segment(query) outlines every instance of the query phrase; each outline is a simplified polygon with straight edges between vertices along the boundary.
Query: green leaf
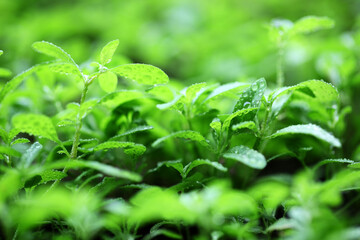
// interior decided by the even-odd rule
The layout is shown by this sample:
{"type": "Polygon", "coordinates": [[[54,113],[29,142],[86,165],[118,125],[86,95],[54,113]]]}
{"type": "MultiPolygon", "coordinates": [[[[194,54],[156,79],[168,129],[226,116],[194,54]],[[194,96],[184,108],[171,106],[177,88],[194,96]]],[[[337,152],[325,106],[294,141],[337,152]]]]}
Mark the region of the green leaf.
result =
{"type": "Polygon", "coordinates": [[[184,170],[183,163],[182,165],[181,160],[175,160],[171,161],[168,161],[158,162],[156,167],[152,169],[151,169],[147,172],[150,173],[154,172],[158,170],[163,166],[169,167],[173,168],[179,172],[181,176],[183,176],[184,170]]]}
{"type": "Polygon", "coordinates": [[[50,118],[44,115],[36,114],[18,114],[12,118],[12,124],[14,128],[18,129],[19,132],[24,132],[35,136],[42,137],[46,138],[55,142],[60,142],[53,124],[50,118]]]}
{"type": "Polygon", "coordinates": [[[212,99],[217,97],[218,96],[222,95],[227,92],[230,91],[238,89],[238,88],[248,86],[248,84],[239,82],[232,82],[234,83],[230,83],[222,85],[213,90],[204,101],[205,102],[206,102],[212,99]]]}
{"type": "Polygon", "coordinates": [[[222,126],[221,122],[219,118],[215,118],[215,120],[214,118],[210,124],[210,127],[216,131],[216,132],[220,132],[221,130],[221,126],[222,126]]]}
{"type": "Polygon", "coordinates": [[[9,137],[7,131],[5,130],[1,127],[0,128],[0,137],[3,141],[4,143],[8,144],[9,140],[9,137]]]}
{"type": "Polygon", "coordinates": [[[60,180],[67,176],[67,174],[62,171],[58,171],[50,169],[43,171],[40,175],[42,179],[39,183],[40,184],[45,183],[51,181],[60,180]]]}
{"type": "Polygon", "coordinates": [[[203,165],[208,165],[213,167],[221,171],[225,172],[228,170],[224,166],[217,162],[213,162],[207,159],[197,159],[193,161],[185,166],[183,170],[184,174],[184,177],[188,177],[187,176],[193,168],[203,165]]]}
{"type": "Polygon", "coordinates": [[[161,104],[157,104],[156,107],[161,110],[168,109],[166,108],[178,109],[177,106],[178,104],[182,104],[185,100],[185,97],[183,95],[179,94],[180,95],[176,95],[172,101],[165,103],[161,104]]]}
{"type": "Polygon", "coordinates": [[[19,74],[6,83],[4,87],[1,89],[0,94],[0,102],[4,99],[6,95],[15,89],[23,80],[29,76],[34,72],[42,68],[47,65],[41,64],[34,66],[19,74]]]}
{"type": "Polygon", "coordinates": [[[40,143],[36,142],[29,147],[21,157],[19,166],[26,169],[27,168],[28,168],[35,159],[39,154],[43,147],[40,143]]]}
{"type": "Polygon", "coordinates": [[[152,85],[159,84],[163,84],[168,82],[169,80],[168,76],[160,69],[151,65],[143,64],[126,64],[114,68],[110,70],[112,71],[123,77],[131,79],[139,83],[144,84],[152,85]]]}
{"type": "Polygon", "coordinates": [[[197,94],[200,90],[206,86],[206,83],[202,82],[204,83],[197,83],[193,84],[188,87],[184,89],[185,94],[185,101],[188,103],[190,103],[194,101],[197,94]]]}
{"type": "Polygon", "coordinates": [[[3,50],[0,50],[0,56],[3,55],[3,50]]]}
{"type": "Polygon", "coordinates": [[[295,125],[289,126],[279,130],[267,138],[273,138],[285,135],[297,134],[301,134],[310,135],[323,141],[328,143],[333,146],[337,147],[341,147],[341,145],[340,141],[331,134],[320,127],[316,125],[312,124],[298,124],[300,125],[295,125]]]}
{"type": "Polygon", "coordinates": [[[112,41],[111,41],[104,46],[101,51],[100,56],[100,64],[105,65],[111,61],[114,54],[119,44],[119,40],[117,39],[112,41]]]}
{"type": "Polygon", "coordinates": [[[72,63],[75,64],[74,60],[73,60],[69,54],[64,51],[64,50],[57,46],[52,43],[44,41],[40,41],[42,42],[36,42],[32,44],[33,49],[39,52],[52,57],[63,60],[66,62],[72,63]]]}
{"type": "Polygon", "coordinates": [[[146,147],[145,146],[141,144],[137,144],[132,142],[124,142],[112,141],[108,141],[103,143],[101,143],[92,150],[97,151],[110,149],[117,148],[123,148],[125,153],[131,155],[141,155],[146,151],[146,147]]]}
{"type": "Polygon", "coordinates": [[[13,73],[9,70],[5,68],[0,68],[0,77],[10,77],[12,74],[13,73]]]}
{"type": "Polygon", "coordinates": [[[14,149],[13,148],[1,145],[0,146],[0,154],[5,154],[9,156],[20,157],[21,155],[21,153],[20,153],[14,149]]]}
{"type": "Polygon", "coordinates": [[[127,131],[123,133],[117,135],[109,139],[113,141],[116,140],[117,140],[125,136],[126,136],[139,132],[150,130],[154,128],[155,127],[145,125],[143,126],[138,126],[127,131]]]}
{"type": "Polygon", "coordinates": [[[139,91],[133,90],[119,90],[121,91],[114,92],[109,94],[102,98],[99,102],[99,104],[104,105],[109,108],[113,108],[118,106],[126,102],[141,98],[143,97],[143,93],[139,91]]]}
{"type": "Polygon", "coordinates": [[[269,226],[266,230],[266,232],[278,231],[282,231],[283,230],[295,228],[297,224],[293,219],[280,218],[280,219],[275,222],[269,226]]]}
{"type": "Polygon", "coordinates": [[[334,21],[331,19],[327,17],[307,16],[296,21],[290,31],[291,34],[304,34],[313,32],[324,29],[329,29],[334,27],[334,21]]]}
{"type": "Polygon", "coordinates": [[[189,130],[182,130],[184,131],[179,131],[166,136],[158,139],[154,142],[152,143],[152,147],[156,147],[157,146],[161,143],[171,138],[182,138],[187,140],[199,142],[202,146],[208,147],[209,145],[209,144],[205,138],[198,132],[189,130]]]}
{"type": "Polygon", "coordinates": [[[232,131],[238,131],[242,129],[246,129],[255,130],[256,128],[256,126],[254,122],[252,121],[246,121],[242,122],[238,124],[233,125],[232,127],[232,131]]]}
{"type": "Polygon", "coordinates": [[[57,63],[52,63],[47,65],[51,71],[62,74],[68,75],[72,75],[81,76],[81,73],[78,67],[75,65],[71,63],[55,62],[57,63]]]}
{"type": "Polygon", "coordinates": [[[343,159],[326,159],[319,162],[314,166],[314,169],[316,169],[320,167],[321,166],[332,163],[342,163],[351,164],[356,163],[352,160],[348,160],[350,159],[341,158],[343,159]]]}
{"type": "Polygon", "coordinates": [[[306,88],[310,90],[313,95],[312,97],[313,97],[318,101],[324,103],[333,102],[337,102],[339,99],[339,94],[336,88],[331,84],[325,82],[321,80],[310,80],[303,82],[291,87],[284,87],[277,90],[273,92],[270,96],[270,97],[273,101],[279,97],[297,90],[298,91],[299,91],[306,88]]]}
{"type": "Polygon", "coordinates": [[[266,87],[266,82],[264,78],[261,78],[252,83],[251,86],[244,90],[241,94],[239,99],[235,105],[234,108],[233,113],[243,109],[252,108],[259,108],[261,104],[261,100],[264,94],[266,87]]]}
{"type": "Polygon", "coordinates": [[[265,168],[266,164],[266,160],[264,156],[260,153],[256,151],[245,146],[240,145],[242,146],[236,146],[232,148],[227,152],[223,154],[224,158],[238,161],[252,168],[258,169],[262,169],[265,168]]]}
{"type": "Polygon", "coordinates": [[[100,75],[98,79],[99,81],[100,86],[104,91],[108,93],[113,92],[115,91],[117,86],[118,80],[117,75],[114,73],[110,71],[106,71],[100,75]]]}
{"type": "Polygon", "coordinates": [[[12,141],[10,145],[12,146],[12,145],[25,143],[29,143],[31,141],[29,139],[25,138],[19,138],[15,139],[14,141],[12,141]]]}
{"type": "Polygon", "coordinates": [[[138,182],[142,180],[141,176],[136,173],[131,172],[124,170],[108,165],[93,161],[88,161],[73,160],[69,161],[60,161],[52,163],[47,165],[47,168],[51,169],[68,168],[66,169],[86,168],[84,167],[94,169],[110,176],[127,179],[138,182]]]}
{"type": "Polygon", "coordinates": [[[230,127],[233,119],[238,117],[240,118],[244,118],[246,116],[250,115],[251,119],[255,114],[255,112],[259,109],[255,108],[249,108],[245,109],[239,110],[229,115],[224,121],[223,126],[222,124],[222,129],[223,131],[227,131],[230,127]]]}

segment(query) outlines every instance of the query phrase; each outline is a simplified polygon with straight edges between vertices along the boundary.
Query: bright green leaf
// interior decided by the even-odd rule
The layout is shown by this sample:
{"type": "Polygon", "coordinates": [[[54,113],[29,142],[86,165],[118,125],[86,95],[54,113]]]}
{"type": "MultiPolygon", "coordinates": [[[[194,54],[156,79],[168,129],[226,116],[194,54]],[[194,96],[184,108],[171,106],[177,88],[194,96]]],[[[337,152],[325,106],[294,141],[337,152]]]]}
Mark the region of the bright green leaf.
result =
{"type": "Polygon", "coordinates": [[[102,143],[95,147],[94,150],[95,151],[105,150],[109,149],[118,148],[123,148],[125,153],[131,155],[141,155],[146,151],[146,147],[145,146],[141,144],[137,144],[132,142],[124,142],[112,141],[109,141],[102,143]]]}
{"type": "Polygon", "coordinates": [[[233,113],[243,109],[252,108],[259,108],[261,103],[261,100],[264,94],[266,87],[266,82],[264,78],[261,78],[252,83],[251,86],[244,90],[241,94],[239,99],[235,105],[234,108],[233,113]]]}
{"type": "Polygon", "coordinates": [[[238,131],[242,129],[247,129],[254,130],[256,127],[255,123],[252,121],[245,121],[243,122],[242,122],[238,124],[233,125],[232,127],[232,131],[238,131]]]}
{"type": "Polygon", "coordinates": [[[3,51],[1,49],[0,52],[0,56],[3,55],[3,51]]]}
{"type": "Polygon", "coordinates": [[[113,92],[116,90],[118,79],[115,73],[114,73],[110,71],[106,71],[106,72],[101,74],[98,79],[99,81],[100,86],[104,91],[108,93],[113,92]]]}
{"type": "Polygon", "coordinates": [[[29,143],[31,141],[29,139],[25,138],[19,138],[15,139],[14,141],[12,141],[10,145],[12,146],[12,145],[25,143],[29,143]]]}
{"type": "Polygon", "coordinates": [[[264,156],[260,153],[256,151],[245,146],[236,146],[232,148],[227,152],[223,154],[224,158],[233,160],[238,161],[252,168],[258,169],[262,169],[265,168],[266,164],[266,160],[264,156]]]}
{"type": "Polygon", "coordinates": [[[198,142],[202,145],[208,148],[209,144],[205,138],[198,132],[189,130],[182,130],[184,131],[179,131],[166,136],[158,139],[154,142],[152,143],[152,147],[156,147],[157,146],[161,143],[171,138],[182,138],[186,140],[189,140],[198,142]]]}
{"type": "Polygon", "coordinates": [[[119,40],[117,39],[112,41],[111,41],[104,46],[101,51],[100,56],[100,64],[104,65],[110,62],[111,61],[114,54],[119,44],[119,40]]]}
{"type": "Polygon", "coordinates": [[[312,124],[298,124],[300,125],[295,125],[289,126],[279,130],[270,136],[269,137],[269,138],[273,138],[285,135],[298,134],[302,134],[314,136],[314,137],[326,142],[336,147],[341,147],[341,145],[340,141],[331,134],[320,127],[316,125],[312,124]]]}
{"type": "Polygon", "coordinates": [[[143,64],[126,64],[114,68],[110,70],[112,71],[123,77],[131,79],[139,83],[144,84],[152,85],[159,84],[163,84],[168,82],[169,80],[168,76],[160,69],[151,65],[143,64]]]}
{"type": "Polygon", "coordinates": [[[211,161],[207,159],[197,159],[193,161],[185,166],[183,170],[184,174],[184,177],[186,177],[190,172],[193,168],[203,165],[208,165],[213,167],[219,170],[219,171],[223,171],[223,172],[227,171],[227,168],[226,168],[222,165],[220,163],[211,161]]]}
{"type": "Polygon", "coordinates": [[[113,177],[123,178],[138,182],[142,180],[141,176],[136,173],[131,172],[124,170],[108,165],[93,161],[88,161],[73,160],[69,161],[60,161],[52,163],[47,165],[47,168],[51,169],[62,168],[73,169],[86,167],[87,168],[91,168],[113,177]]]}
{"type": "Polygon", "coordinates": [[[72,75],[81,76],[81,73],[78,67],[75,65],[71,63],[55,62],[57,63],[54,63],[48,64],[49,69],[54,72],[67,75],[72,75]]]}
{"type": "Polygon", "coordinates": [[[52,43],[44,41],[40,41],[42,42],[37,42],[33,43],[32,47],[37,51],[46,55],[59,59],[63,60],[67,62],[74,63],[74,61],[70,56],[69,54],[64,51],[64,50],[57,46],[52,43]]]}
{"type": "Polygon", "coordinates": [[[230,127],[233,119],[238,117],[241,118],[242,118],[249,115],[254,116],[254,113],[259,109],[255,108],[249,108],[245,109],[239,110],[229,115],[224,121],[223,126],[222,124],[222,129],[223,131],[227,131],[230,127]]]}
{"type": "Polygon", "coordinates": [[[24,132],[35,136],[42,137],[46,138],[55,142],[59,142],[59,140],[54,126],[51,120],[51,119],[44,115],[36,114],[18,114],[12,118],[12,123],[13,127],[17,129],[20,132],[24,132]]]}
{"type": "Polygon", "coordinates": [[[12,74],[13,73],[9,70],[5,68],[0,68],[0,77],[10,77],[12,74]]]}
{"type": "Polygon", "coordinates": [[[249,85],[244,83],[238,82],[232,82],[234,83],[230,83],[222,85],[213,90],[204,101],[205,102],[212,99],[217,97],[218,96],[222,95],[227,92],[232,91],[234,91],[240,88],[241,87],[245,87],[249,85]]]}
{"type": "Polygon", "coordinates": [[[327,17],[307,16],[296,21],[293,26],[291,30],[291,34],[304,34],[313,32],[324,29],[328,29],[333,28],[334,24],[333,20],[327,17]]]}
{"type": "Polygon", "coordinates": [[[184,92],[186,102],[189,103],[190,103],[195,100],[195,98],[197,94],[200,90],[206,86],[206,83],[195,83],[186,88],[184,92]]]}

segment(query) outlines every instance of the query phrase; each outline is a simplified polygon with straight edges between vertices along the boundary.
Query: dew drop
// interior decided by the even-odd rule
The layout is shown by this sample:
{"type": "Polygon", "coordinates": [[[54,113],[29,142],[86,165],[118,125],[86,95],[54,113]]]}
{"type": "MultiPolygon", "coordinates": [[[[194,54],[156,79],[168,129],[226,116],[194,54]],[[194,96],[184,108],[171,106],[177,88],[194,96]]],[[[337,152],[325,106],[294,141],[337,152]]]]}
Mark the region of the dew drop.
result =
{"type": "Polygon", "coordinates": [[[243,105],[244,109],[245,108],[251,107],[250,106],[251,103],[249,102],[245,102],[243,105]]]}
{"type": "Polygon", "coordinates": [[[253,91],[257,91],[258,89],[258,88],[257,84],[253,84],[251,87],[251,88],[253,91]]]}
{"type": "Polygon", "coordinates": [[[264,88],[265,86],[265,82],[263,81],[262,80],[259,84],[260,88],[264,88]]]}

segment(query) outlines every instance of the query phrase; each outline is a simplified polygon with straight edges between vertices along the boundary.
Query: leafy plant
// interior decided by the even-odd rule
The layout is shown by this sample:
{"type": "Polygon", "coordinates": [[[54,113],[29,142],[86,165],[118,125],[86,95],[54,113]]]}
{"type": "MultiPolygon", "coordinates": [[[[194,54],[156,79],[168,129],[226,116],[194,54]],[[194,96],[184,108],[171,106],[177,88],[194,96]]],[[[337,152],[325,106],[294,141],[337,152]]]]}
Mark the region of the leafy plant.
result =
{"type": "MultiPolygon", "coordinates": [[[[333,27],[334,23],[330,18],[309,16],[296,21],[276,20],[271,23],[270,31],[278,47],[277,87],[273,88],[271,80],[260,79],[227,83],[209,81],[186,85],[170,80],[165,72],[152,65],[126,62],[118,65],[116,50],[122,42],[113,40],[100,49],[96,61],[79,64],[63,49],[52,43],[44,41],[33,43],[32,48],[49,60],[36,65],[7,81],[0,90],[0,138],[0,216],[1,238],[14,239],[200,239],[358,239],[359,233],[355,217],[348,221],[341,221],[351,214],[350,208],[357,204],[360,176],[358,159],[351,159],[344,154],[347,108],[341,103],[341,92],[333,85],[322,80],[310,80],[284,87],[283,52],[286,43],[291,37],[333,27]]],[[[10,77],[11,71],[0,68],[0,77],[10,77]]]]}

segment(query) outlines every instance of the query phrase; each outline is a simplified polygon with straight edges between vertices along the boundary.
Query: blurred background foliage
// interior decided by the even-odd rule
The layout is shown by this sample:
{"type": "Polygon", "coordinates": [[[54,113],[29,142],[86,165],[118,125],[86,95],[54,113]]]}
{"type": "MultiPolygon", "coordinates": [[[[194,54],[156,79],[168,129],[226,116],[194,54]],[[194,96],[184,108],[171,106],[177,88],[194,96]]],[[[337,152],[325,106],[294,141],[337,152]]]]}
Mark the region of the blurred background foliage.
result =
{"type": "Polygon", "coordinates": [[[273,18],[284,18],[294,21],[307,15],[327,16],[335,20],[336,25],[334,29],[296,38],[289,43],[286,55],[286,74],[289,85],[311,78],[325,78],[326,74],[321,67],[321,55],[332,51],[337,59],[336,52],[353,47],[360,39],[357,30],[359,23],[357,14],[360,7],[360,2],[356,0],[339,1],[335,0],[301,1],[261,0],[257,1],[221,0],[199,0],[195,1],[185,0],[137,0],[125,1],[111,0],[103,1],[99,0],[71,1],[19,0],[15,1],[1,0],[0,33],[0,46],[5,52],[0,64],[18,72],[38,62],[40,56],[32,51],[30,46],[35,41],[46,40],[61,46],[73,55],[76,62],[84,62],[95,55],[94,49],[99,49],[103,43],[115,39],[120,39],[119,52],[134,62],[144,62],[155,65],[163,69],[172,77],[190,83],[214,79],[223,82],[250,77],[257,78],[264,77],[270,82],[275,80],[276,47],[269,39],[267,25],[273,18]]]}

